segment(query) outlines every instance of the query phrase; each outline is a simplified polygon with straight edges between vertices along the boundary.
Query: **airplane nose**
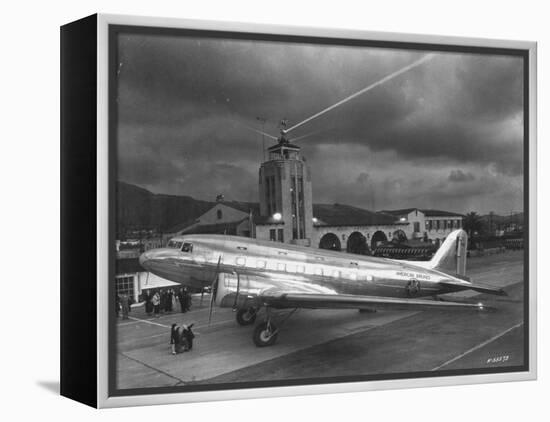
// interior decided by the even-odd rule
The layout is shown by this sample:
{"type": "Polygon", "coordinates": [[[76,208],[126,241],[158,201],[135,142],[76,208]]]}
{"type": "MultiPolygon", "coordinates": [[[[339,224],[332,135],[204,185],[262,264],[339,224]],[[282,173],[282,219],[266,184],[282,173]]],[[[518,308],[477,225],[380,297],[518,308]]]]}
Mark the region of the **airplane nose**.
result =
{"type": "Polygon", "coordinates": [[[148,261],[150,260],[150,256],[149,252],[145,252],[141,254],[139,258],[139,262],[142,267],[147,270],[148,268],[148,261]]]}

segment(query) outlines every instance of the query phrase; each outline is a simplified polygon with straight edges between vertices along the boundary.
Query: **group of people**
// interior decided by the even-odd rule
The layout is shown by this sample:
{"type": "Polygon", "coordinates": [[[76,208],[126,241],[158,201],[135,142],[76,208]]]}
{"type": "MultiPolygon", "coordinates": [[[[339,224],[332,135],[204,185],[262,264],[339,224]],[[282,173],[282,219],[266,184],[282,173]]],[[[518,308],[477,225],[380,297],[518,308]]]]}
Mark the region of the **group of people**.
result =
{"type": "Polygon", "coordinates": [[[145,310],[148,316],[153,314],[157,317],[159,317],[161,313],[169,312],[173,312],[177,306],[177,302],[179,302],[181,312],[184,313],[190,309],[192,303],[191,296],[187,290],[187,288],[180,288],[177,294],[173,289],[163,289],[151,291],[146,289],[143,293],[143,300],[145,303],[145,310]]]}
{"type": "MultiPolygon", "coordinates": [[[[148,290],[144,290],[142,294],[141,301],[137,306],[145,305],[145,310],[148,315],[152,315],[154,313],[156,317],[160,317],[160,313],[172,312],[176,306],[176,301],[179,302],[182,314],[186,312],[191,308],[191,296],[186,288],[180,288],[177,293],[172,289],[148,290]]],[[[171,347],[171,351],[173,355],[188,351],[192,349],[193,345],[194,334],[192,330],[193,324],[188,325],[182,324],[179,327],[175,322],[171,327],[171,336],[170,341],[171,347]]],[[[116,301],[115,305],[117,319],[122,312],[122,319],[128,319],[131,306],[134,302],[133,298],[126,292],[117,292],[115,296],[116,301]]]]}
{"type": "Polygon", "coordinates": [[[171,338],[170,342],[171,346],[171,351],[173,355],[189,351],[192,349],[194,336],[192,330],[193,323],[188,326],[182,323],[181,327],[174,323],[171,327],[171,338]]]}

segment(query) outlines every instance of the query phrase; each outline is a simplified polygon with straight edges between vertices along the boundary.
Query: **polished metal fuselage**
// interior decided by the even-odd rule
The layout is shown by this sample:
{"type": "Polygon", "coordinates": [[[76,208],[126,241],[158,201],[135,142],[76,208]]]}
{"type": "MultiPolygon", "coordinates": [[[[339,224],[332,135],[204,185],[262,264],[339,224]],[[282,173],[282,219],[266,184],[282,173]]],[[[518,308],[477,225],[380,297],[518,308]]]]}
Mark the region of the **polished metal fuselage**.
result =
{"type": "Polygon", "coordinates": [[[145,252],[140,259],[142,266],[156,275],[181,284],[197,288],[210,286],[219,273],[218,292],[222,298],[235,293],[252,298],[269,289],[289,293],[341,294],[403,298],[429,296],[467,289],[470,283],[442,272],[420,266],[413,263],[297,246],[281,243],[261,241],[243,237],[216,235],[190,235],[173,238],[193,244],[192,252],[183,252],[178,249],[164,248],[145,252]],[[444,286],[439,283],[446,281],[460,282],[464,286],[444,286]],[[411,282],[415,282],[415,290],[410,290],[411,282]]]}

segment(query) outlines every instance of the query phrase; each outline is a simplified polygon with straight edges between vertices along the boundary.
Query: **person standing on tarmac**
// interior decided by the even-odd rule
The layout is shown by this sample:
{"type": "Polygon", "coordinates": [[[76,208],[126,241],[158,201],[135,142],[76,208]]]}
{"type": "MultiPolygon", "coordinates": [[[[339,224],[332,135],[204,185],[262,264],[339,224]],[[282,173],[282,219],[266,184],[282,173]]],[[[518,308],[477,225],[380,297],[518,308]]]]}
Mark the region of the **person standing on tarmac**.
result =
{"type": "Polygon", "coordinates": [[[163,315],[166,309],[166,293],[164,289],[161,289],[160,292],[160,311],[163,315]]]}
{"type": "Polygon", "coordinates": [[[117,292],[115,299],[115,307],[116,317],[118,318],[120,313],[121,301],[120,297],[117,292]]]}
{"type": "Polygon", "coordinates": [[[192,332],[192,328],[193,324],[188,325],[190,326],[182,325],[182,331],[181,335],[182,339],[182,342],[185,342],[185,347],[186,347],[185,351],[189,351],[192,349],[193,345],[194,333],[192,332]]]}
{"type": "Polygon", "coordinates": [[[185,303],[186,299],[184,289],[182,288],[180,288],[177,295],[179,303],[180,303],[181,313],[185,313],[186,311],[186,307],[185,309],[186,304],[185,303]]]}
{"type": "Polygon", "coordinates": [[[146,290],[144,295],[145,307],[145,311],[149,317],[151,315],[153,311],[152,297],[150,291],[148,290],[146,290]]]}
{"type": "Polygon", "coordinates": [[[122,311],[122,319],[126,320],[128,317],[129,312],[130,308],[130,301],[129,296],[125,293],[123,293],[120,298],[121,307],[122,311]]]}
{"type": "Polygon", "coordinates": [[[157,290],[153,295],[152,302],[155,316],[158,318],[160,317],[160,307],[161,299],[159,294],[157,290]]]}
{"type": "Polygon", "coordinates": [[[186,287],[184,288],[185,302],[185,311],[189,311],[191,307],[192,301],[192,297],[190,293],[188,291],[186,287]]]}
{"type": "Polygon", "coordinates": [[[172,312],[172,306],[173,294],[172,289],[168,289],[167,293],[166,294],[166,311],[168,312],[172,312]]]}
{"type": "Polygon", "coordinates": [[[171,327],[171,341],[170,339],[171,351],[172,355],[174,355],[177,353],[177,349],[180,342],[181,335],[180,334],[180,329],[177,325],[176,323],[173,323],[171,327]]]}

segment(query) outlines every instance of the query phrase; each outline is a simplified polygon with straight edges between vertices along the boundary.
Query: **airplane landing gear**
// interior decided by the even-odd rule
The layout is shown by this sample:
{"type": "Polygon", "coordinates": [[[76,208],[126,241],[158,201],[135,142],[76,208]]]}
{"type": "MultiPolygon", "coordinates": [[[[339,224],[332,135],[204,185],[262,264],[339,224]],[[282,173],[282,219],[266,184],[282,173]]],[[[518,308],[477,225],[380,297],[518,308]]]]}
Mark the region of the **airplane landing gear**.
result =
{"type": "Polygon", "coordinates": [[[263,347],[270,346],[274,344],[278,336],[278,330],[276,326],[269,321],[258,324],[255,328],[253,335],[253,341],[257,347],[263,347]]]}
{"type": "MultiPolygon", "coordinates": [[[[280,328],[277,328],[271,321],[270,307],[266,307],[266,321],[259,324],[255,327],[253,334],[253,341],[257,347],[264,347],[273,345],[276,342],[280,328]]],[[[297,307],[290,312],[286,315],[282,321],[280,321],[280,326],[283,326],[286,321],[299,309],[297,307]]]]}
{"type": "Polygon", "coordinates": [[[256,319],[257,313],[257,309],[251,307],[249,308],[239,309],[236,315],[236,319],[239,325],[244,326],[250,325],[254,323],[256,319]]]}

